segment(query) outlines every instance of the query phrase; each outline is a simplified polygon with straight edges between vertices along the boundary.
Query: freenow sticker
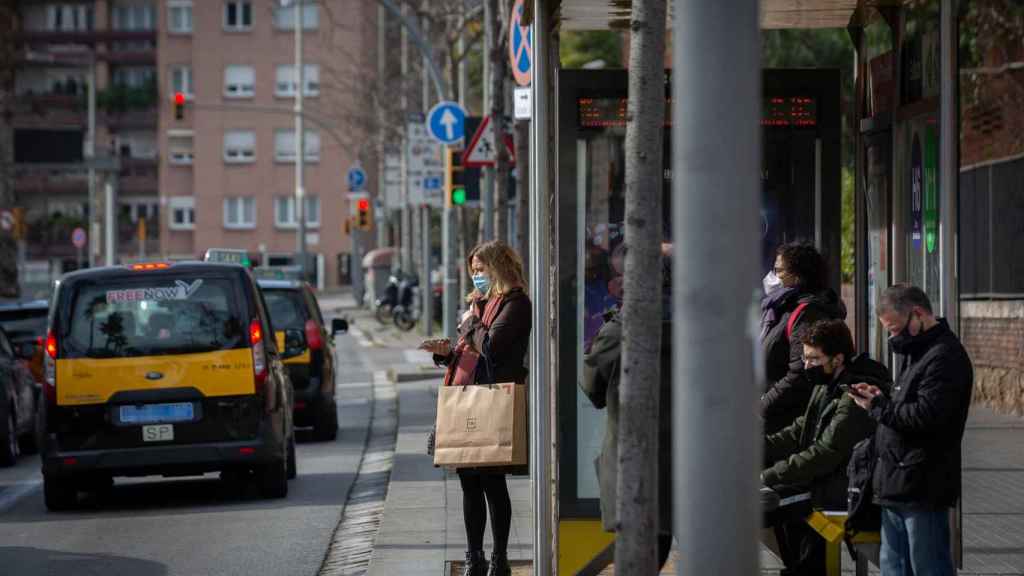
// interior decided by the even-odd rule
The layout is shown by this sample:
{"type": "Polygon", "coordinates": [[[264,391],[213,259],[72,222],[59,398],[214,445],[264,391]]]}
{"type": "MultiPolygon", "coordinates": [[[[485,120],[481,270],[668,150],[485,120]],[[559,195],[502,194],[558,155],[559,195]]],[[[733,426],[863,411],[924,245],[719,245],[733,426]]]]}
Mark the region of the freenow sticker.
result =
{"type": "Polygon", "coordinates": [[[115,290],[106,292],[106,303],[152,301],[185,300],[191,297],[203,283],[203,279],[198,279],[190,283],[177,279],[174,286],[115,290]]]}

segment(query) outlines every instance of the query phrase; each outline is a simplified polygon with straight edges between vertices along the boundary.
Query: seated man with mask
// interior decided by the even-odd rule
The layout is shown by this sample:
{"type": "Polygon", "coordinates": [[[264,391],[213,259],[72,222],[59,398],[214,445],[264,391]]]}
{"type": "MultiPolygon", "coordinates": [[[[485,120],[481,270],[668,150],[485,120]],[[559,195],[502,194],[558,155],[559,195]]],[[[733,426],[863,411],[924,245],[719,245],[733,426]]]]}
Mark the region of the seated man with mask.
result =
{"type": "Polygon", "coordinates": [[[855,356],[851,332],[842,320],[823,320],[812,325],[803,338],[803,357],[806,375],[814,382],[811,398],[804,414],[787,427],[765,438],[765,460],[767,467],[760,473],[763,485],[780,493],[785,504],[787,495],[810,493],[801,505],[781,508],[772,520],[785,568],[781,575],[825,575],[825,541],[807,525],[803,519],[812,507],[834,510],[846,510],[847,481],[846,468],[855,444],[875,433],[875,422],[845,393],[852,384],[866,381],[888,391],[891,381],[888,368],[864,355],[855,356]]]}

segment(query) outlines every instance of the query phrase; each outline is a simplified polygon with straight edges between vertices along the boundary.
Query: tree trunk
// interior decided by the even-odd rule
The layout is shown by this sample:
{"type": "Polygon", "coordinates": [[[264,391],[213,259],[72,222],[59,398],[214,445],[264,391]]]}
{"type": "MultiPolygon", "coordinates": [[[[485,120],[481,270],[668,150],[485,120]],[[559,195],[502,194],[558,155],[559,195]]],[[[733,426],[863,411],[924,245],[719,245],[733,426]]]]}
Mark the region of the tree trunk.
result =
{"type": "Polygon", "coordinates": [[[511,98],[507,64],[508,60],[507,29],[511,11],[510,3],[496,0],[487,0],[494,2],[494,8],[491,12],[491,21],[485,24],[492,26],[490,53],[491,63],[491,115],[496,137],[497,159],[495,170],[494,200],[493,205],[496,211],[494,228],[495,238],[504,241],[508,239],[508,211],[510,159],[504,140],[505,135],[510,129],[509,119],[506,114],[508,109],[507,105],[511,98]]]}
{"type": "MultiPolygon", "coordinates": [[[[15,198],[13,172],[10,167],[14,160],[13,141],[13,132],[11,121],[14,96],[15,46],[14,41],[17,17],[15,3],[9,0],[3,0],[0,4],[0,30],[4,31],[0,36],[0,208],[9,209],[16,205],[15,198]]],[[[17,264],[17,243],[12,232],[0,232],[0,296],[9,298],[18,297],[20,292],[17,264]]]]}
{"type": "Polygon", "coordinates": [[[619,524],[615,555],[616,573],[645,576],[657,573],[656,546],[658,527],[658,407],[662,314],[662,285],[661,243],[663,234],[661,217],[663,128],[665,113],[665,101],[663,64],[666,0],[632,0],[627,129],[625,144],[626,191],[625,240],[626,244],[622,357],[621,361],[617,515],[619,524]]]}
{"type": "MultiPolygon", "coordinates": [[[[516,247],[524,262],[529,256],[529,228],[530,224],[529,215],[530,174],[529,153],[529,122],[521,121],[516,124],[514,136],[515,142],[517,178],[517,193],[516,197],[517,209],[517,237],[516,247]]],[[[524,271],[528,275],[528,265],[524,271]]]]}

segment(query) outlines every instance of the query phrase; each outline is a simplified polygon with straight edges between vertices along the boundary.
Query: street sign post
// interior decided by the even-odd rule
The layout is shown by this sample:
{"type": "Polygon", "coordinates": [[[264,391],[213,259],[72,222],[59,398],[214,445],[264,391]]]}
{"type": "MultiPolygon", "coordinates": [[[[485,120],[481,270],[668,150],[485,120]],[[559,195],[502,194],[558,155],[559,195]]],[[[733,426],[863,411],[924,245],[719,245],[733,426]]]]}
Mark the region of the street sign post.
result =
{"type": "Polygon", "coordinates": [[[347,173],[347,182],[349,191],[362,191],[366,182],[366,173],[359,165],[350,167],[347,173]]]}
{"type": "Polygon", "coordinates": [[[465,122],[466,110],[456,102],[442,101],[435,105],[428,114],[426,122],[429,133],[434,139],[443,144],[453,144],[464,138],[465,132],[465,122]]]}
{"type": "MultiPolygon", "coordinates": [[[[468,167],[475,167],[494,166],[497,161],[496,131],[490,116],[486,116],[483,120],[471,140],[463,156],[463,166],[468,167]]],[[[510,159],[514,165],[514,147],[511,137],[503,132],[502,137],[510,159]]]]}
{"type": "Polygon", "coordinates": [[[516,0],[511,12],[512,16],[509,23],[509,34],[508,43],[511,69],[516,83],[520,86],[530,86],[532,79],[532,26],[522,26],[522,20],[524,12],[524,0],[516,0]]]}
{"type": "Polygon", "coordinates": [[[430,135],[424,121],[410,121],[407,127],[407,168],[406,172],[407,200],[410,205],[417,206],[428,204],[435,207],[441,207],[443,199],[442,188],[444,177],[444,169],[441,146],[430,135]]]}
{"type": "Polygon", "coordinates": [[[83,249],[87,241],[87,235],[85,230],[81,227],[77,227],[72,231],[71,240],[73,245],[76,249],[76,263],[78,268],[82,268],[83,258],[83,249]]]}

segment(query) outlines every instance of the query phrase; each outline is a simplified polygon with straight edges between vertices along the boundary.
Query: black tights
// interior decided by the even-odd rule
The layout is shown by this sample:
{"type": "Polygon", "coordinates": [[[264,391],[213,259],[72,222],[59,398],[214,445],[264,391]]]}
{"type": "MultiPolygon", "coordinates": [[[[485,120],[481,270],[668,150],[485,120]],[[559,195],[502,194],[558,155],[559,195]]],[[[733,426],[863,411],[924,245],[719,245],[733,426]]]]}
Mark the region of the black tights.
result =
{"type": "Polygon", "coordinates": [[[492,521],[492,534],[494,542],[494,554],[506,555],[511,524],[511,503],[506,481],[505,474],[497,474],[474,470],[460,471],[458,473],[463,492],[463,511],[468,543],[470,552],[483,552],[484,533],[487,521],[487,509],[489,508],[492,521]]]}

